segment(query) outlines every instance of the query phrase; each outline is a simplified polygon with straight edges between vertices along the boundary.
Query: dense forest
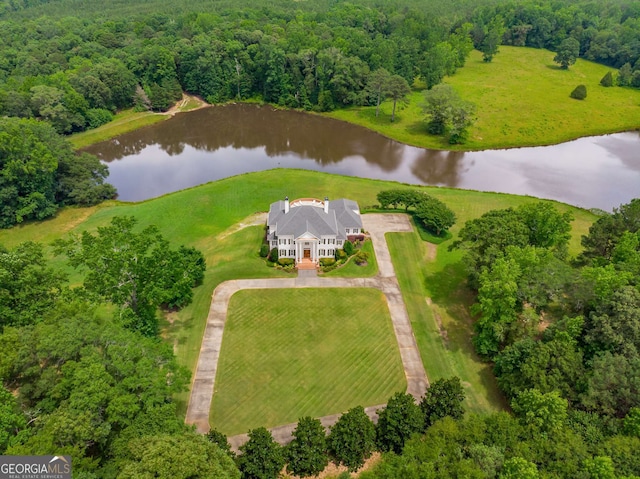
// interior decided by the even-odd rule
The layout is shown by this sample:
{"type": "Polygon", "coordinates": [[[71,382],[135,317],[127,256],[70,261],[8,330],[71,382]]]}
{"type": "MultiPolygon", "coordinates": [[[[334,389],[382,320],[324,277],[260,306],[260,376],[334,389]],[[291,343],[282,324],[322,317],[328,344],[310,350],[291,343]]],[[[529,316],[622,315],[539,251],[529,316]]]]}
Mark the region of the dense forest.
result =
{"type": "Polygon", "coordinates": [[[617,84],[640,86],[640,12],[634,2],[493,2],[473,8],[464,1],[458,10],[434,15],[438,2],[426,10],[420,3],[374,5],[369,2],[297,3],[295,9],[283,3],[230,7],[223,3],[200,10],[195,6],[173,10],[146,11],[131,18],[122,18],[115,7],[109,13],[91,9],[90,2],[82,2],[82,8],[97,14],[89,18],[75,16],[76,1],[40,2],[60,11],[58,15],[34,17],[40,10],[27,2],[3,2],[5,13],[0,18],[0,115],[48,120],[62,134],[96,127],[110,120],[116,110],[133,106],[142,109],[165,110],[185,91],[202,96],[208,102],[255,99],[288,107],[325,111],[356,104],[376,103],[381,89],[376,87],[375,73],[382,71],[401,77],[411,86],[419,77],[429,89],[462,66],[473,45],[484,52],[489,61],[501,43],[559,50],[570,38],[578,56],[620,69],[617,84]]]}

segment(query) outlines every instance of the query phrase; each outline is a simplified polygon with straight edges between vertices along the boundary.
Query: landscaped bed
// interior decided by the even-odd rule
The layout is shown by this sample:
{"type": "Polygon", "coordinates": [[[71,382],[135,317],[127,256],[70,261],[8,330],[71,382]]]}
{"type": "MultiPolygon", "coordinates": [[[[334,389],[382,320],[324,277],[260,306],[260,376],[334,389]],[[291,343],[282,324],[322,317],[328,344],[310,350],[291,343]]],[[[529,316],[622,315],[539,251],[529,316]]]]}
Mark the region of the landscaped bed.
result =
{"type": "Polygon", "coordinates": [[[231,298],[218,369],[210,419],[211,426],[231,436],[259,426],[270,427],[295,422],[302,416],[321,416],[342,412],[356,405],[367,406],[384,403],[394,392],[406,390],[406,382],[386,302],[381,292],[371,289],[346,289],[242,290],[231,298]]]}

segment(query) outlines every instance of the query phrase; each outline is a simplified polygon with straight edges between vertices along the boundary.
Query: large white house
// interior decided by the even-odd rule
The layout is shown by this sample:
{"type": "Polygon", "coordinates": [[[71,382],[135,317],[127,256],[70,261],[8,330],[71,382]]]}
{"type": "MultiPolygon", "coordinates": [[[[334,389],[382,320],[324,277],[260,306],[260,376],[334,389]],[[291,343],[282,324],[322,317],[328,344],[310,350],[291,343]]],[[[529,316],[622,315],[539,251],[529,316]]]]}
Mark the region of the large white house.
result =
{"type": "Polygon", "coordinates": [[[336,249],[343,248],[344,242],[348,239],[352,241],[362,235],[362,222],[358,205],[354,200],[342,199],[329,201],[325,196],[324,201],[311,198],[304,198],[291,201],[287,198],[271,204],[267,222],[267,240],[270,248],[278,248],[279,258],[291,258],[295,260],[296,264],[300,262],[312,262],[317,264],[320,258],[334,257],[336,249]]]}

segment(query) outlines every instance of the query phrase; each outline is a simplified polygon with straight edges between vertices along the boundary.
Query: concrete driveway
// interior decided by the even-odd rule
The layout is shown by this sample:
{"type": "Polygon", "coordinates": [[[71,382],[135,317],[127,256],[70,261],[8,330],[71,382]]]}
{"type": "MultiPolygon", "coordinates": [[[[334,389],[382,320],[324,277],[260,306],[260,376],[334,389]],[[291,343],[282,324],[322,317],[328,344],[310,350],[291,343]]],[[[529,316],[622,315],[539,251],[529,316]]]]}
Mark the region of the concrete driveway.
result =
{"type": "MultiPolygon", "coordinates": [[[[209,431],[209,413],[213,395],[219,357],[229,301],[234,293],[243,289],[320,288],[374,288],[383,292],[387,302],[407,382],[407,391],[418,399],[423,395],[429,384],[423,365],[396,277],[385,237],[386,232],[412,232],[412,226],[407,215],[399,214],[368,214],[362,216],[364,228],[371,237],[379,269],[378,275],[372,278],[343,278],[309,277],[239,280],[232,280],[219,284],[213,294],[196,370],[193,380],[188,408],[185,421],[189,424],[195,424],[198,431],[204,433],[209,431]]],[[[290,424],[271,429],[275,437],[282,445],[291,441],[296,424],[290,424]]],[[[229,438],[235,448],[247,440],[246,434],[229,438]]],[[[321,418],[324,426],[328,427],[337,421],[339,414],[321,418]]],[[[384,406],[373,406],[366,409],[372,419],[377,419],[377,410],[384,406]]]]}

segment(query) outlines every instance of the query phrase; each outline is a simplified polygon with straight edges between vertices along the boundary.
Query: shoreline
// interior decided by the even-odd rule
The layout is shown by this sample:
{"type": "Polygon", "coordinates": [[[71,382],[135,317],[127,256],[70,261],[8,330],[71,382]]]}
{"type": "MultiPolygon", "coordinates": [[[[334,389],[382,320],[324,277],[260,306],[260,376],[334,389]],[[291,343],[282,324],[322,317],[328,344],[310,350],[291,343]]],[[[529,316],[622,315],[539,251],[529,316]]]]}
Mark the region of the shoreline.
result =
{"type": "Polygon", "coordinates": [[[213,106],[197,96],[188,94],[183,92],[182,99],[177,102],[165,112],[154,112],[150,111],[136,112],[132,109],[128,109],[117,113],[112,121],[97,128],[74,134],[67,137],[66,138],[72,145],[76,151],[80,151],[84,148],[106,141],[110,140],[124,134],[139,130],[169,119],[181,113],[186,113],[213,106]]]}
{"type": "Polygon", "coordinates": [[[119,113],[113,121],[95,129],[75,134],[67,137],[77,151],[101,142],[110,140],[124,134],[141,129],[172,118],[178,114],[187,113],[205,108],[216,107],[222,107],[228,104],[240,103],[271,107],[275,109],[292,111],[320,116],[329,119],[359,126],[393,141],[409,146],[437,151],[450,151],[471,152],[491,150],[504,150],[524,148],[542,147],[562,144],[588,137],[604,136],[618,133],[635,132],[640,132],[640,125],[627,128],[597,129],[586,131],[577,136],[572,135],[561,138],[554,138],[547,142],[523,142],[516,144],[507,143],[503,144],[488,144],[477,148],[472,146],[441,144],[444,139],[423,133],[424,141],[408,141],[372,125],[364,119],[356,122],[350,112],[360,113],[375,109],[375,107],[356,107],[328,112],[317,112],[288,108],[268,103],[252,101],[232,101],[214,104],[209,104],[197,96],[183,93],[183,98],[165,112],[142,112],[134,113],[129,110],[119,113]]]}

